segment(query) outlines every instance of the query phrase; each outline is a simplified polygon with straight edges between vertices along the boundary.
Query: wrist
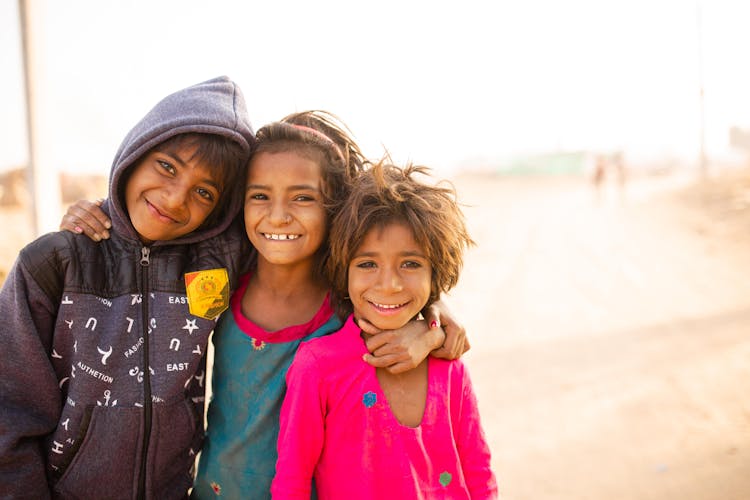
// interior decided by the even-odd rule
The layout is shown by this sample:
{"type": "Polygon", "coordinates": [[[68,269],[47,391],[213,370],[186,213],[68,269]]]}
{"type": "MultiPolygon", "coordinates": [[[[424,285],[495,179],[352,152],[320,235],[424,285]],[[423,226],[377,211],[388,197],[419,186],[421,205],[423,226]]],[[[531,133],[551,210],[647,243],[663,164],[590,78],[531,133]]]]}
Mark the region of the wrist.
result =
{"type": "Polygon", "coordinates": [[[432,350],[436,350],[441,348],[444,344],[446,339],[446,335],[443,329],[439,327],[435,328],[431,328],[430,331],[432,339],[432,350]]]}

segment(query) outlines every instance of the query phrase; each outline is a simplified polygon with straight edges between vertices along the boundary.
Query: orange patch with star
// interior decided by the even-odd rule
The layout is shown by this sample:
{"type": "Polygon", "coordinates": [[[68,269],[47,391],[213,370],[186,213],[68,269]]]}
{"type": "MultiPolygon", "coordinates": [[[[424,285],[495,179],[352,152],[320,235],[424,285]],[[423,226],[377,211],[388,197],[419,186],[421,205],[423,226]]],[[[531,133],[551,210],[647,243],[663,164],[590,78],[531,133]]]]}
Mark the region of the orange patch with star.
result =
{"type": "Polygon", "coordinates": [[[186,273],[185,278],[186,289],[190,313],[196,316],[207,319],[213,320],[229,307],[229,283],[227,270],[224,268],[215,269],[186,273]]]}

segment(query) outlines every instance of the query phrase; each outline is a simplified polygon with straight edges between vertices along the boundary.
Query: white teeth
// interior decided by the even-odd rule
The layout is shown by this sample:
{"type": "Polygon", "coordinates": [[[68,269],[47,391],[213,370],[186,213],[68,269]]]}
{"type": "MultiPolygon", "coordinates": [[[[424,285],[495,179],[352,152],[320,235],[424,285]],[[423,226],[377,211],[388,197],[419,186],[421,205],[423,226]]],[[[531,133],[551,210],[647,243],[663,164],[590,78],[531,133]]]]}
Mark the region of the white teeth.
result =
{"type": "Polygon", "coordinates": [[[373,304],[380,308],[385,309],[395,309],[401,307],[403,304],[392,305],[375,303],[373,301],[373,304]]]}
{"type": "Polygon", "coordinates": [[[266,233],[262,233],[266,239],[275,240],[293,240],[298,238],[302,235],[294,234],[286,234],[266,233]]]}

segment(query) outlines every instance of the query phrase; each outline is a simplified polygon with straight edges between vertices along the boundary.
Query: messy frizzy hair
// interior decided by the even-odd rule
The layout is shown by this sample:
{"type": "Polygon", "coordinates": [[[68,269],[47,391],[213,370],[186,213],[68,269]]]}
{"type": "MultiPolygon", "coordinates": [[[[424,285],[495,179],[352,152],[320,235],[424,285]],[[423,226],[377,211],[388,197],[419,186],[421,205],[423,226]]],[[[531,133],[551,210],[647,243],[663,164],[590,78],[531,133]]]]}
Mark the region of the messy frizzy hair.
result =
{"type": "Polygon", "coordinates": [[[418,180],[417,176],[430,176],[428,167],[409,164],[404,168],[382,161],[369,167],[359,176],[346,201],[333,220],[330,232],[330,255],[326,268],[326,275],[331,283],[338,305],[338,313],[343,316],[351,314],[351,303],[348,297],[348,268],[356,252],[369,232],[374,229],[380,229],[392,223],[404,223],[410,228],[417,243],[424,252],[432,267],[431,291],[428,305],[439,299],[441,294],[456,286],[463,263],[464,249],[475,244],[467,230],[464,216],[457,201],[455,188],[447,181],[431,184],[418,180]]]}
{"type": "MultiPolygon", "coordinates": [[[[366,160],[349,129],[337,116],[323,110],[311,110],[291,114],[278,121],[261,127],[256,134],[256,140],[252,154],[267,153],[275,154],[292,152],[320,164],[321,175],[321,195],[326,214],[326,228],[330,225],[333,216],[346,199],[352,184],[364,167],[366,160]]],[[[324,238],[323,243],[316,253],[316,261],[315,272],[323,279],[328,253],[328,238],[324,238]]]]}
{"type": "Polygon", "coordinates": [[[332,113],[321,110],[310,110],[290,114],[281,119],[281,122],[308,128],[321,133],[335,144],[344,162],[348,177],[353,178],[363,169],[366,161],[364,156],[353,138],[350,130],[337,116],[332,113]]]}

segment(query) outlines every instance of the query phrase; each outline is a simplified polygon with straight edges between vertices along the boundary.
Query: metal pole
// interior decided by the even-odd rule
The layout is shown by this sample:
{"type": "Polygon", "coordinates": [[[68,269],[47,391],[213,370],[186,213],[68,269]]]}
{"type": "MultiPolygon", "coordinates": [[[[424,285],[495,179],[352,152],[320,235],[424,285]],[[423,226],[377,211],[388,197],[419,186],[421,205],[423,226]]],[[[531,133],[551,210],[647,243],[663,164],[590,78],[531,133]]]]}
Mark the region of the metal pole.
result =
{"type": "Polygon", "coordinates": [[[34,141],[33,124],[34,118],[32,100],[31,81],[29,35],[28,30],[29,28],[27,2],[24,0],[19,0],[18,5],[21,39],[23,74],[24,81],[25,103],[27,138],[27,154],[28,162],[25,169],[26,184],[29,192],[29,200],[32,231],[35,236],[39,235],[37,215],[35,189],[35,149],[32,145],[34,141]]]}
{"type": "Polygon", "coordinates": [[[701,179],[707,179],[707,158],[705,146],[705,104],[702,59],[703,61],[702,46],[702,15],[700,2],[696,2],[697,14],[697,31],[698,53],[698,69],[699,91],[699,131],[700,139],[699,168],[701,179]]]}
{"type": "Polygon", "coordinates": [[[45,81],[44,74],[44,67],[40,53],[42,31],[43,0],[19,0],[19,15],[21,27],[22,54],[26,105],[26,119],[28,139],[28,154],[27,179],[30,196],[30,208],[32,216],[32,227],[35,237],[43,233],[57,229],[60,221],[61,197],[59,172],[53,167],[55,160],[50,157],[51,152],[47,141],[51,133],[41,117],[41,111],[48,108],[45,103],[44,94],[41,90],[45,81]]]}

